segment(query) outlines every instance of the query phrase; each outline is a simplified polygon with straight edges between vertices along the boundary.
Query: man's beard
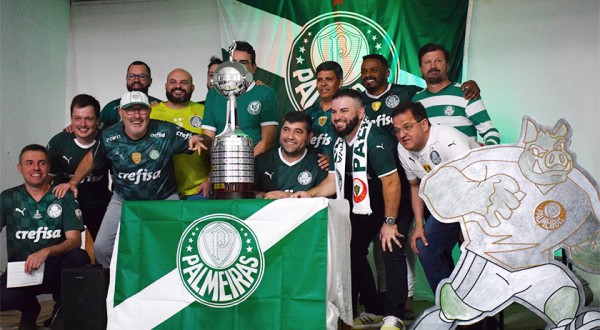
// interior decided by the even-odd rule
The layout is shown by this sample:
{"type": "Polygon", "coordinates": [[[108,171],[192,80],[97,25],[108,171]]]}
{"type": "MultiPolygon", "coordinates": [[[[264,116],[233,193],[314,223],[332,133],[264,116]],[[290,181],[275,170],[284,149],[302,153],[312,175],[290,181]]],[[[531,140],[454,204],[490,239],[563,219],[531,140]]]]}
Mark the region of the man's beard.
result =
{"type": "Polygon", "coordinates": [[[425,79],[427,83],[432,84],[439,84],[445,81],[446,79],[445,75],[441,74],[441,70],[440,72],[438,69],[437,73],[438,71],[440,74],[437,75],[432,77],[430,76],[425,79]]]}
{"type": "Polygon", "coordinates": [[[188,102],[191,98],[191,94],[189,94],[185,91],[181,89],[173,89],[170,91],[166,92],[166,96],[168,100],[169,101],[175,104],[180,104],[188,102]],[[185,92],[185,94],[179,97],[175,97],[173,94],[174,90],[175,91],[178,90],[185,92]]]}
{"type": "Polygon", "coordinates": [[[148,95],[148,88],[144,88],[142,84],[142,88],[134,89],[130,86],[131,85],[126,84],[126,87],[129,92],[136,91],[140,91],[147,95],[148,95]]]}
{"type": "Polygon", "coordinates": [[[352,120],[348,122],[345,128],[340,131],[338,131],[334,126],[334,128],[336,132],[339,136],[344,137],[351,133],[354,129],[355,128],[358,126],[359,120],[358,116],[357,116],[352,119],[352,120]]]}

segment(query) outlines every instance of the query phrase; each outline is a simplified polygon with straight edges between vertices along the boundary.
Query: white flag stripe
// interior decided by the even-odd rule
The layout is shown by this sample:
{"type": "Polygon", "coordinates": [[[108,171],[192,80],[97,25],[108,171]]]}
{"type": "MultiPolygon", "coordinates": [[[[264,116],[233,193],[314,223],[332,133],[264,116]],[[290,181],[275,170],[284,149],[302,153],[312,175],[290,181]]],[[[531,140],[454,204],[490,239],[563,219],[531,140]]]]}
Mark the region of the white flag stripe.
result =
{"type": "MultiPolygon", "coordinates": [[[[195,301],[182,284],[177,269],[175,269],[134,295],[130,297],[108,312],[109,317],[107,329],[122,329],[125,324],[128,329],[149,329],[157,326],[177,313],[195,301]]],[[[329,201],[323,197],[313,199],[282,199],[274,201],[262,208],[244,221],[256,235],[263,253],[305,221],[322,209],[327,207],[329,201]]],[[[114,284],[112,282],[110,295],[114,299],[114,284]]],[[[118,258],[115,253],[113,259],[118,258]]],[[[107,306],[111,308],[111,302],[107,306]]]]}
{"type": "Polygon", "coordinates": [[[220,37],[223,43],[222,46],[226,50],[233,41],[247,41],[253,46],[256,52],[256,60],[257,66],[264,70],[268,71],[281,77],[286,77],[287,53],[291,46],[295,37],[300,34],[302,27],[284,18],[259,10],[254,7],[232,0],[220,0],[218,2],[220,37]],[[272,45],[277,47],[265,49],[262,45],[272,45]],[[274,51],[284,52],[275,56],[271,53],[274,51]]]}

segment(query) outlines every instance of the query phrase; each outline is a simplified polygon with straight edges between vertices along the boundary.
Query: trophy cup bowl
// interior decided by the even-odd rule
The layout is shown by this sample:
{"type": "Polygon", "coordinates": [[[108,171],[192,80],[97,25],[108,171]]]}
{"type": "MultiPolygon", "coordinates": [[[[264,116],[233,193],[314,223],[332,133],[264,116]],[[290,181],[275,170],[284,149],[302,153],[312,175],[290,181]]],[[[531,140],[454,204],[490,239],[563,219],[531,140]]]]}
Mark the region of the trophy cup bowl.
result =
{"type": "Polygon", "coordinates": [[[253,188],[254,176],[254,155],[252,139],[236,127],[236,97],[244,93],[252,82],[252,76],[241,63],[229,61],[218,66],[212,79],[214,88],[222,95],[228,98],[227,105],[225,130],[215,137],[210,155],[211,159],[211,173],[212,199],[234,199],[239,198],[250,199],[255,197],[253,188]]]}

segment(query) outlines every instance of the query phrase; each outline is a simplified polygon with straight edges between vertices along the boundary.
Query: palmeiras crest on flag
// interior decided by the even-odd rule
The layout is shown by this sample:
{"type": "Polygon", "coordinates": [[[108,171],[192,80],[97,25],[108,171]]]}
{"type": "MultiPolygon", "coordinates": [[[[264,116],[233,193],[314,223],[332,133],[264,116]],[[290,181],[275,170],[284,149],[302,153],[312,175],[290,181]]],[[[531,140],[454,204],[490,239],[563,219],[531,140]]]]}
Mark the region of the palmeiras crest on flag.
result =
{"type": "Polygon", "coordinates": [[[228,214],[211,214],[195,221],[187,227],[180,239],[177,256],[177,268],[183,284],[188,291],[200,303],[211,307],[224,308],[239,304],[249,297],[260,284],[264,271],[264,257],[257,240],[256,236],[249,227],[236,217],[228,214]]]}
{"type": "Polygon", "coordinates": [[[343,87],[347,87],[364,90],[360,80],[362,57],[369,54],[380,54],[386,57],[390,65],[391,81],[396,81],[396,74],[401,70],[395,46],[391,38],[385,30],[370,18],[356,13],[341,11],[336,11],[317,16],[305,24],[301,32],[296,36],[289,51],[286,76],[286,89],[289,98],[296,110],[302,110],[316,101],[319,96],[316,87],[316,67],[324,61],[334,61],[340,64],[343,70],[343,87]]]}

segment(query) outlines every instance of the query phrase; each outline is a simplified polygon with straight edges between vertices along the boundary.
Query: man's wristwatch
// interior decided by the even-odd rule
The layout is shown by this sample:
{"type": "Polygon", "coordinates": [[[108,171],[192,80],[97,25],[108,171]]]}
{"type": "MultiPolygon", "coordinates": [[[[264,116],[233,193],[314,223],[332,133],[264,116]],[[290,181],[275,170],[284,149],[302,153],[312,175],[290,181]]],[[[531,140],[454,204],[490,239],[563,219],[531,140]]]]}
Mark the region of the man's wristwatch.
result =
{"type": "Polygon", "coordinates": [[[386,224],[391,226],[396,224],[396,219],[392,217],[386,217],[385,222],[386,224]]]}

